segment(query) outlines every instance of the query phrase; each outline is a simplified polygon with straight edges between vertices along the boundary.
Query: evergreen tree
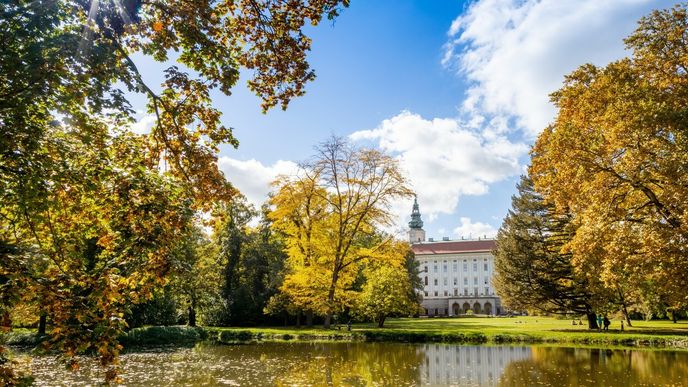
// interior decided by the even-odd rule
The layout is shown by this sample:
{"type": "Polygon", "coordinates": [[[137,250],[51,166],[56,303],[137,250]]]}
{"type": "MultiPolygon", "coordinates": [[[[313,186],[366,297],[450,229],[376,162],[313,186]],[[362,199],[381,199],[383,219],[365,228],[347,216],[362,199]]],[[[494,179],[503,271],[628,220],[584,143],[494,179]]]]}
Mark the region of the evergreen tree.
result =
{"type": "Polygon", "coordinates": [[[536,310],[548,313],[581,313],[587,316],[589,329],[597,329],[593,306],[597,300],[587,278],[576,273],[571,263],[571,255],[561,249],[571,238],[573,231],[569,216],[555,214],[553,206],[545,202],[542,196],[534,190],[532,180],[527,176],[522,176],[518,189],[518,194],[512,197],[512,207],[499,230],[495,255],[495,270],[494,285],[503,302],[512,309],[529,310],[536,310]]]}

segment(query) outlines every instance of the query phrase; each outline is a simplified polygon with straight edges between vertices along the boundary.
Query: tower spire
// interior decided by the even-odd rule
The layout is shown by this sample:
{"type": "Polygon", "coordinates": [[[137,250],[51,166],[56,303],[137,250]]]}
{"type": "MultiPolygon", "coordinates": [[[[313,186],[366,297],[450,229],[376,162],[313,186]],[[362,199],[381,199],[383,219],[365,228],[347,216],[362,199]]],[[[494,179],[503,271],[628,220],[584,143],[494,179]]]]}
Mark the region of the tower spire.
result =
{"type": "Polygon", "coordinates": [[[411,220],[409,223],[409,227],[413,229],[422,229],[423,225],[423,221],[421,219],[421,215],[419,210],[419,206],[417,200],[417,196],[414,195],[414,202],[411,216],[411,220]]]}
{"type": "Polygon", "coordinates": [[[408,224],[410,229],[409,232],[409,239],[410,243],[417,243],[425,241],[425,232],[422,227],[423,227],[423,223],[417,200],[417,196],[414,195],[414,202],[411,216],[411,220],[408,224]]]}

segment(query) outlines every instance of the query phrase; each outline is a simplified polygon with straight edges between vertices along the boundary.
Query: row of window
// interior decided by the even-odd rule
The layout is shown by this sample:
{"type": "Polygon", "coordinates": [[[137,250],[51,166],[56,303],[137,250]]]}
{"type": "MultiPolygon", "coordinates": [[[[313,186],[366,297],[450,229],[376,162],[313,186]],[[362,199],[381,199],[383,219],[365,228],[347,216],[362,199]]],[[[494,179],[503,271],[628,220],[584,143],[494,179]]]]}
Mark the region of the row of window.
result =
{"type": "MultiPolygon", "coordinates": [[[[453,272],[458,272],[458,265],[455,260],[452,266],[453,272]]],[[[478,271],[478,264],[475,259],[472,266],[473,271],[478,271]]],[[[464,259],[463,266],[463,270],[464,272],[468,271],[468,263],[464,259]]],[[[486,258],[484,264],[483,262],[484,271],[488,271],[489,266],[486,258]]],[[[448,269],[448,265],[443,263],[442,268],[442,272],[446,273],[448,269]]],[[[433,272],[438,274],[438,265],[434,263],[433,268],[433,272]]],[[[424,272],[428,273],[428,267],[426,264],[424,267],[424,272]]]]}
{"type": "MultiPolygon", "coordinates": [[[[484,288],[484,293],[480,294],[481,295],[491,295],[489,286],[484,288]]],[[[472,295],[474,296],[478,296],[479,295],[478,291],[478,287],[474,287],[472,295]]],[[[469,296],[468,288],[463,288],[463,295],[465,296],[469,296]]],[[[459,296],[459,290],[458,288],[454,288],[454,292],[453,296],[459,296]]],[[[444,289],[443,294],[445,297],[449,296],[449,291],[444,289]]],[[[427,291],[424,291],[424,294],[427,298],[431,293],[427,291]]],[[[438,298],[439,294],[437,290],[434,291],[434,296],[438,298]]]]}
{"type": "MultiPolygon", "coordinates": [[[[424,277],[424,282],[425,286],[428,286],[429,282],[428,276],[424,277]]],[[[444,277],[446,278],[443,278],[443,285],[446,286],[448,285],[448,278],[444,277]]],[[[463,281],[463,285],[468,285],[468,278],[464,276],[463,281]]],[[[478,277],[474,277],[473,279],[473,283],[474,285],[478,285],[478,277]]],[[[438,286],[438,278],[434,278],[433,280],[433,284],[434,286],[438,286]]],[[[458,278],[454,278],[453,281],[453,285],[456,286],[458,285],[458,278]]],[[[488,280],[486,277],[484,280],[484,284],[488,284],[488,280]]]]}

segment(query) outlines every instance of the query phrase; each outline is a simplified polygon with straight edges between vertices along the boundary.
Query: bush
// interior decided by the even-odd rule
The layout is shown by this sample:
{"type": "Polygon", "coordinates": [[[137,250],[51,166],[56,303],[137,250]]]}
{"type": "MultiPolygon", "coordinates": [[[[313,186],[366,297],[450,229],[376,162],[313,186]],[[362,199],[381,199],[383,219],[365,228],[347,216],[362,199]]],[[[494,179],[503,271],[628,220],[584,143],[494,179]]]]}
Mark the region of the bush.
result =
{"type": "Polygon", "coordinates": [[[195,343],[202,340],[208,336],[206,332],[201,328],[196,327],[178,326],[152,326],[148,327],[135,328],[119,337],[120,343],[125,346],[148,345],[183,344],[195,343]]]}
{"type": "Polygon", "coordinates": [[[218,342],[223,343],[227,343],[242,342],[249,341],[255,338],[258,339],[259,337],[254,336],[253,332],[242,330],[222,330],[217,337],[218,342]]]}

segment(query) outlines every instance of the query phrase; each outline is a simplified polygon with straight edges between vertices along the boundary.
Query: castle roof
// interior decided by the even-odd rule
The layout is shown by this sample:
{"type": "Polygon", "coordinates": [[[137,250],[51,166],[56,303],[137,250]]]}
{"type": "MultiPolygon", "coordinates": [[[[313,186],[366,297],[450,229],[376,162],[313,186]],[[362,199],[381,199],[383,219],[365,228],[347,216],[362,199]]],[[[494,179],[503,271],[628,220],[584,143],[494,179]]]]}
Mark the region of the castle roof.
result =
{"type": "Polygon", "coordinates": [[[415,243],[411,245],[413,252],[417,255],[452,254],[451,253],[485,252],[490,252],[495,249],[496,243],[494,239],[485,239],[483,240],[467,240],[445,241],[431,242],[415,243]]]}

